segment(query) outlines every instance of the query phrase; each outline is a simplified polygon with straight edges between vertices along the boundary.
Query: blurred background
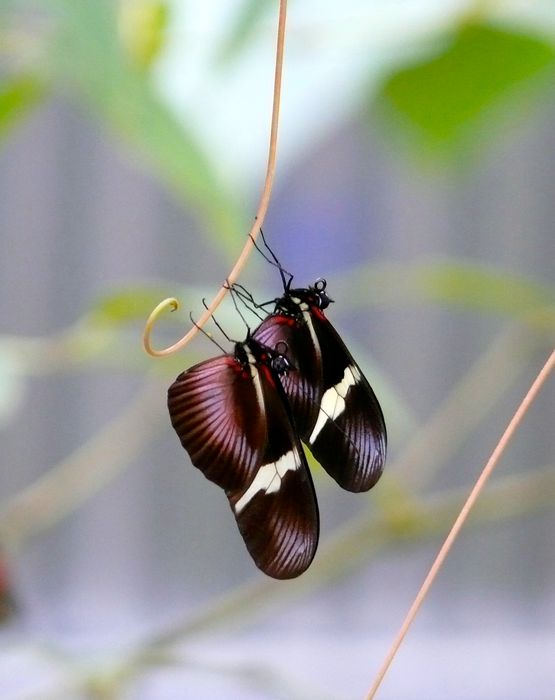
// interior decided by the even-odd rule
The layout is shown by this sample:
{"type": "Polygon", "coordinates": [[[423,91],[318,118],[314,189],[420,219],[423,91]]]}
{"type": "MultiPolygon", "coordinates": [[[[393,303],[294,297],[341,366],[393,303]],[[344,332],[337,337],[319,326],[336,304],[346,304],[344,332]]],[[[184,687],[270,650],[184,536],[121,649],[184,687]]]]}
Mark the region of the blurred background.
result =
{"type": "MultiPolygon", "coordinates": [[[[290,3],[276,185],[265,228],[270,244],[300,286],[325,275],[334,304],[328,313],[377,391],[389,426],[389,456],[386,474],[370,494],[345,494],[316,465],[313,471],[323,524],[319,550],[309,571],[294,582],[273,582],[257,571],[246,551],[223,493],[194,469],[171,428],[165,403],[167,387],[181,370],[220,351],[199,337],[177,357],[153,360],[142,352],[141,331],[149,311],[165,296],[179,296],[183,309],[157,325],[155,346],[175,341],[224,280],[245,241],[260,195],[266,163],[278,3],[261,0],[41,0],[0,0],[0,615],[0,694],[2,700],[77,699],[361,699],[468,490],[551,348],[555,337],[555,196],[555,7],[551,1],[344,0],[340,3],[294,0],[290,3]]],[[[394,700],[553,698],[555,692],[554,393],[552,380],[535,403],[441,573],[378,697],[394,700]]],[[[277,272],[253,254],[241,281],[260,299],[273,298],[282,288],[277,272]]],[[[233,338],[246,333],[234,310],[223,305],[216,316],[233,338]]]]}

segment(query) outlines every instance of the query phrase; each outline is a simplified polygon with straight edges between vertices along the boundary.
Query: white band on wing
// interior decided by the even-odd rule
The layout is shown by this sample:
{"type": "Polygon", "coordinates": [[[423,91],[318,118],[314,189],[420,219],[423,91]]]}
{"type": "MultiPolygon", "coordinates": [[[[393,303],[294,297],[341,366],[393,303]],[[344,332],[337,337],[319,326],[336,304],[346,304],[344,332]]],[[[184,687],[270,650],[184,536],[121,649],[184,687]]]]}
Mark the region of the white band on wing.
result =
{"type": "Polygon", "coordinates": [[[238,514],[252,499],[261,490],[265,492],[265,495],[279,491],[282,479],[288,471],[294,471],[299,468],[300,462],[298,454],[294,451],[290,451],[282,456],[274,463],[270,463],[263,466],[259,469],[251,484],[234,506],[235,513],[238,514]]]}
{"type": "Polygon", "coordinates": [[[345,368],[344,376],[338,384],[328,389],[323,395],[319,413],[316,423],[309,439],[309,444],[313,444],[324,426],[327,420],[334,420],[344,412],[346,404],[345,400],[349,390],[353,386],[360,380],[361,376],[359,369],[356,366],[352,365],[345,368]]]}

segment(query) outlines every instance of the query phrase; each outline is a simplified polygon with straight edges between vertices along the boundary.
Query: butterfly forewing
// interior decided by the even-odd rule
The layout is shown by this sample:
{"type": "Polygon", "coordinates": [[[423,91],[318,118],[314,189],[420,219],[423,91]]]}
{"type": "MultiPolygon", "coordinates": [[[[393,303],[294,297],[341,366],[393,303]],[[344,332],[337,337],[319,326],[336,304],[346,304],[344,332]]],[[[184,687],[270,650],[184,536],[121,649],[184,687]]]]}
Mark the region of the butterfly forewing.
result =
{"type": "Polygon", "coordinates": [[[298,576],[308,568],[316,551],[319,532],[319,519],[315,493],[303,450],[292,424],[288,408],[274,377],[263,366],[260,370],[260,380],[264,395],[268,437],[260,465],[251,483],[245,489],[227,493],[239,527],[248,549],[257,566],[268,575],[282,580],[298,576]]]}
{"type": "Polygon", "coordinates": [[[302,441],[309,445],[314,456],[340,486],[352,492],[366,491],[374,485],[383,471],[386,449],[386,428],[381,408],[371,387],[340,337],[322,311],[331,301],[325,292],[325,282],[321,281],[312,287],[289,290],[277,301],[274,312],[267,317],[255,332],[255,336],[268,344],[285,341],[288,347],[288,356],[294,368],[282,384],[290,401],[295,423],[302,441]]]}
{"type": "Polygon", "coordinates": [[[249,366],[240,362],[233,355],[224,355],[198,364],[180,375],[170,387],[168,393],[168,407],[172,424],[195,466],[209,479],[225,489],[241,489],[252,480],[264,451],[266,438],[266,420],[263,406],[249,366]]]}
{"type": "Polygon", "coordinates": [[[290,404],[298,433],[305,441],[316,422],[322,394],[322,367],[319,344],[311,334],[311,328],[302,317],[298,318],[276,313],[267,317],[254,332],[254,337],[266,346],[273,347],[283,341],[287,347],[287,355],[292,365],[291,370],[280,379],[290,404]]]}
{"type": "Polygon", "coordinates": [[[312,324],[320,346],[323,376],[322,395],[318,416],[309,434],[302,438],[307,440],[315,457],[335,480],[346,490],[357,492],[367,490],[375,484],[383,471],[386,449],[386,430],[382,411],[374,392],[337,332],[319,309],[312,309],[308,323],[312,324]]]}

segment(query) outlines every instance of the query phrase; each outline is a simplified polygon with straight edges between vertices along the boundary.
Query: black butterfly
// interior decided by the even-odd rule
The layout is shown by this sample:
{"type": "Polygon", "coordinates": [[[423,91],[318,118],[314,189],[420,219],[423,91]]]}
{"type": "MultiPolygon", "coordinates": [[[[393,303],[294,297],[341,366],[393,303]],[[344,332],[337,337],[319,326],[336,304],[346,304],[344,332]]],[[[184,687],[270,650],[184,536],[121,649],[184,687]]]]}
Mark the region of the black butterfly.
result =
{"type": "Polygon", "coordinates": [[[249,335],[244,342],[235,344],[234,353],[221,355],[198,364],[179,375],[168,391],[168,406],[172,424],[195,466],[209,479],[224,489],[247,547],[257,566],[273,578],[286,579],[298,576],[308,568],[316,551],[319,533],[319,517],[314,488],[304,453],[294,426],[291,410],[282,385],[291,368],[285,353],[287,345],[279,340],[270,347],[249,335]]]}
{"type": "Polygon", "coordinates": [[[384,417],[378,401],[370,385],[337,332],[323,313],[332,301],[326,293],[326,281],[320,278],[312,287],[291,289],[292,277],[279,266],[284,284],[284,294],[274,301],[274,309],[253,333],[253,338],[270,347],[279,341],[287,343],[289,360],[297,370],[283,377],[283,387],[290,403],[296,427],[302,441],[309,445],[315,458],[342,488],[354,492],[366,491],[375,485],[382,473],[385,459],[387,438],[384,417]]]}

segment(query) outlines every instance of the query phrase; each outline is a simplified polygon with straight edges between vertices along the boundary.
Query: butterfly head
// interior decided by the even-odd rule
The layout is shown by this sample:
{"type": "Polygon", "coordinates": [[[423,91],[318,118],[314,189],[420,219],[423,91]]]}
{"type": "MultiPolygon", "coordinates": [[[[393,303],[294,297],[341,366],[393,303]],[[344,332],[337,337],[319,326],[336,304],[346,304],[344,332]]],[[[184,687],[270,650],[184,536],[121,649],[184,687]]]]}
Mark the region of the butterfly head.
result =
{"type": "Polygon", "coordinates": [[[248,347],[252,357],[257,365],[271,368],[279,377],[285,374],[291,369],[295,369],[287,357],[288,347],[287,343],[283,341],[279,341],[273,349],[264,345],[249,337],[245,343],[240,345],[248,347]]]}
{"type": "Polygon", "coordinates": [[[280,298],[276,300],[276,310],[290,316],[296,317],[301,313],[310,309],[317,309],[321,311],[325,310],[334,301],[328,295],[326,291],[326,279],[320,278],[312,285],[307,288],[299,288],[290,290],[280,298]]]}
{"type": "Polygon", "coordinates": [[[281,341],[276,344],[274,352],[271,357],[271,365],[273,370],[280,376],[286,374],[292,367],[292,366],[286,354],[288,350],[287,342],[281,341]]]}
{"type": "Polygon", "coordinates": [[[327,281],[323,278],[318,278],[314,284],[308,288],[308,292],[311,296],[313,306],[315,306],[321,310],[325,310],[333,301],[326,292],[327,281]]]}

